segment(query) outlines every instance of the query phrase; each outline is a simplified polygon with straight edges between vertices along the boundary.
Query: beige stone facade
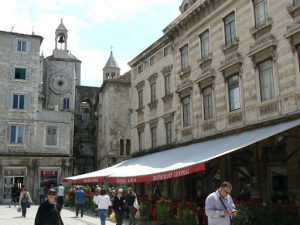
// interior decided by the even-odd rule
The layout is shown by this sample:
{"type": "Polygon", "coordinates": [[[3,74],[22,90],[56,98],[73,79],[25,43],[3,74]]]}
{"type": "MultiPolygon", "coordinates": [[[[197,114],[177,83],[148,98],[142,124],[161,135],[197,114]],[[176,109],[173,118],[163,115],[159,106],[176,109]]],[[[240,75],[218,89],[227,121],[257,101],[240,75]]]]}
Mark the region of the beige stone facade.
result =
{"type": "MultiPolygon", "coordinates": [[[[258,127],[299,117],[299,87],[300,29],[299,25],[300,7],[299,2],[290,0],[279,1],[217,0],[206,0],[190,1],[184,0],[181,7],[182,14],[167,26],[162,37],[129,62],[132,69],[132,128],[133,152],[139,154],[171,148],[178,145],[186,144],[258,127]],[[171,74],[172,92],[166,96],[166,73],[171,74]],[[171,120],[171,140],[168,141],[168,124],[171,120]],[[170,46],[170,55],[164,56],[166,46],[170,46]],[[156,89],[151,88],[154,79],[156,83],[156,89]],[[156,95],[156,99],[151,100],[151,96],[156,95]]],[[[207,171],[174,180],[176,184],[184,181],[186,185],[172,189],[169,181],[162,182],[166,194],[172,194],[176,197],[186,194],[195,193],[200,189],[210,192],[224,179],[230,179],[236,188],[235,193],[237,195],[243,186],[256,180],[259,184],[260,197],[267,199],[278,197],[278,182],[286,188],[282,192],[300,196],[300,184],[296,177],[299,173],[297,160],[300,156],[297,150],[299,143],[299,127],[249,146],[243,150],[207,162],[207,171]],[[283,164],[285,169],[280,169],[283,164]]]]}
{"type": "MultiPolygon", "coordinates": [[[[73,144],[75,83],[80,81],[80,61],[70,54],[66,48],[64,50],[54,49],[54,54],[44,59],[40,54],[40,48],[43,38],[37,35],[31,35],[0,31],[0,69],[1,73],[0,86],[1,93],[0,108],[0,121],[1,125],[0,134],[0,202],[11,202],[11,188],[14,183],[19,182],[18,186],[25,185],[31,193],[37,203],[41,185],[49,189],[50,184],[57,185],[65,177],[71,175],[71,160],[73,144]]],[[[58,36],[64,33],[67,38],[67,29],[59,31],[58,36]]],[[[65,26],[61,23],[60,28],[65,26]]]]}

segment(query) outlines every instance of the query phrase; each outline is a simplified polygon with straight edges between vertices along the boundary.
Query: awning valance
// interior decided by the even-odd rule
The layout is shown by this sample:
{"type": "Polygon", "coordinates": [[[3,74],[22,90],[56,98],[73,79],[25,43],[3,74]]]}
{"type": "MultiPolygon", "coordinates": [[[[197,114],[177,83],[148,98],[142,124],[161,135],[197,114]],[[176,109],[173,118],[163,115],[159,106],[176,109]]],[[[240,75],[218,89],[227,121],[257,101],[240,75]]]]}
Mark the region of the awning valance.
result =
{"type": "Polygon", "coordinates": [[[300,124],[300,119],[246,131],[236,134],[221,137],[171,149],[130,159],[108,168],[93,172],[76,176],[65,178],[63,182],[80,183],[85,183],[102,182],[104,181],[122,183],[131,182],[144,182],[161,180],[173,178],[186,175],[192,173],[203,170],[205,170],[205,162],[215,158],[243,148],[259,141],[280,133],[284,131],[292,128],[300,124]]]}

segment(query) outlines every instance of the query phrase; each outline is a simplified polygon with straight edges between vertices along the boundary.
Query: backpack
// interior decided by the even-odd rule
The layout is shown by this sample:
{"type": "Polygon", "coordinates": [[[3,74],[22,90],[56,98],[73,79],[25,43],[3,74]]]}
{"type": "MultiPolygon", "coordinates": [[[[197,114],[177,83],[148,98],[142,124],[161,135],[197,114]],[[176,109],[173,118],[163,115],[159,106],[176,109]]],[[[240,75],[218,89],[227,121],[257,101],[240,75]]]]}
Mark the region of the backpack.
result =
{"type": "Polygon", "coordinates": [[[28,200],[28,196],[27,193],[24,193],[21,199],[21,202],[28,202],[29,198],[28,200]]]}

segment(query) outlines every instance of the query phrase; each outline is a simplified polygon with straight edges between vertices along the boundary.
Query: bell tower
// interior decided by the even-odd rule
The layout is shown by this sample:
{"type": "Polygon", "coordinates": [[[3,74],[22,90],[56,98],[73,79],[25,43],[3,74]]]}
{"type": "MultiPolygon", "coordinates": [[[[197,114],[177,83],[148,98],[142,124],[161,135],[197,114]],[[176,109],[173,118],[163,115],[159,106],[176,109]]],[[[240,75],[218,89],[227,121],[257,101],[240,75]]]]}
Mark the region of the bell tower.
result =
{"type": "Polygon", "coordinates": [[[63,23],[63,19],[61,19],[61,21],[58,27],[55,32],[55,49],[53,50],[53,54],[55,58],[65,58],[68,56],[69,52],[67,47],[68,41],[68,31],[63,23]]]}
{"type": "Polygon", "coordinates": [[[113,55],[113,54],[112,50],[111,50],[109,58],[103,69],[103,79],[104,81],[110,79],[116,78],[120,76],[120,68],[117,63],[113,55]]]}

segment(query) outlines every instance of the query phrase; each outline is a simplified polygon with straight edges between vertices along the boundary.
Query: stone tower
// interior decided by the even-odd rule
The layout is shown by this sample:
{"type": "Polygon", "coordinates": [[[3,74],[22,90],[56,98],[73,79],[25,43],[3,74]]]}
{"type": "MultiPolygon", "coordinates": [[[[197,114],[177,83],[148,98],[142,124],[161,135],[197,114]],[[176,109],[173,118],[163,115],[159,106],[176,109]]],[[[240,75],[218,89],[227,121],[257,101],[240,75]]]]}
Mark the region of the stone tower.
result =
{"type": "Polygon", "coordinates": [[[73,55],[69,51],[67,47],[68,41],[68,31],[63,23],[62,18],[58,27],[55,32],[55,47],[52,55],[46,58],[44,62],[44,82],[46,83],[45,88],[46,96],[45,107],[49,109],[60,110],[74,110],[75,94],[75,86],[80,84],[80,70],[81,62],[73,55]]]}
{"type": "Polygon", "coordinates": [[[113,55],[113,53],[111,50],[109,58],[103,69],[103,81],[110,79],[119,77],[120,75],[120,69],[113,55]]]}

